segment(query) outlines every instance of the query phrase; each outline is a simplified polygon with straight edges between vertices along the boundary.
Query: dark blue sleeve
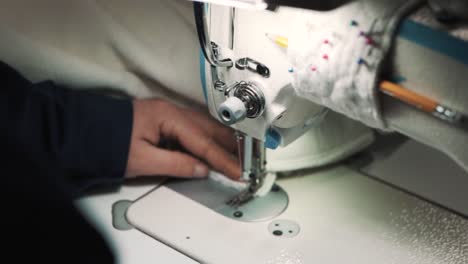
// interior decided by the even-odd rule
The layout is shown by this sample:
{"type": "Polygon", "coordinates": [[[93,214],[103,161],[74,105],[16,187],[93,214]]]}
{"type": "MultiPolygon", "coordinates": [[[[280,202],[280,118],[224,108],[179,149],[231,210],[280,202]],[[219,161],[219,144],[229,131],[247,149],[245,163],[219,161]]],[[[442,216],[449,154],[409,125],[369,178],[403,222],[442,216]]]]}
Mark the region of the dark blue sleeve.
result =
{"type": "Polygon", "coordinates": [[[56,180],[63,183],[68,192],[75,194],[88,187],[98,184],[110,184],[122,181],[126,167],[131,136],[133,111],[131,101],[116,99],[90,93],[75,91],[59,87],[51,82],[44,82],[36,84],[31,83],[7,65],[0,63],[0,120],[2,132],[9,143],[28,155],[27,160],[42,166],[55,167],[64,173],[56,180]]]}

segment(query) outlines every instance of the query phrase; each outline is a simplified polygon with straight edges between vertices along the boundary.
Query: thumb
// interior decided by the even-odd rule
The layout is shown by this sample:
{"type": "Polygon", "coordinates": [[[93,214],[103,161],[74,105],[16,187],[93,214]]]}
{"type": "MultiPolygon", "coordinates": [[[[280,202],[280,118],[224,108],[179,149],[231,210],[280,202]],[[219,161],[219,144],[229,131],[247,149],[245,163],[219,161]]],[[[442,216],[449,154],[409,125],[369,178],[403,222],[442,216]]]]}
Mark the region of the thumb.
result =
{"type": "Polygon", "coordinates": [[[208,176],[209,170],[207,166],[201,161],[190,155],[177,151],[173,151],[157,148],[150,144],[142,146],[140,158],[139,170],[139,175],[145,176],[152,175],[160,175],[187,178],[202,178],[208,176]]]}

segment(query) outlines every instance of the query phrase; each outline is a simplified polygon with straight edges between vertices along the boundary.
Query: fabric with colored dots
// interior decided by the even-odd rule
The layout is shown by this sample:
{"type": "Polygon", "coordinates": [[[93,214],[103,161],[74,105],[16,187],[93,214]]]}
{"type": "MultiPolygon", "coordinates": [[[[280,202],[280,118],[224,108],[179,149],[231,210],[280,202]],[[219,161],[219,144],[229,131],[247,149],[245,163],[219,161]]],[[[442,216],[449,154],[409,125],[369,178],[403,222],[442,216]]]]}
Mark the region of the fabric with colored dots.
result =
{"type": "Polygon", "coordinates": [[[311,13],[309,23],[305,24],[301,34],[290,36],[288,54],[294,69],[293,78],[293,85],[298,95],[319,104],[327,106],[333,110],[360,121],[372,127],[386,130],[390,130],[386,125],[381,116],[377,94],[378,77],[382,63],[391,46],[394,34],[400,20],[423,1],[417,0],[408,1],[404,0],[393,1],[377,0],[360,0],[341,7],[320,19],[315,14],[311,13]]]}

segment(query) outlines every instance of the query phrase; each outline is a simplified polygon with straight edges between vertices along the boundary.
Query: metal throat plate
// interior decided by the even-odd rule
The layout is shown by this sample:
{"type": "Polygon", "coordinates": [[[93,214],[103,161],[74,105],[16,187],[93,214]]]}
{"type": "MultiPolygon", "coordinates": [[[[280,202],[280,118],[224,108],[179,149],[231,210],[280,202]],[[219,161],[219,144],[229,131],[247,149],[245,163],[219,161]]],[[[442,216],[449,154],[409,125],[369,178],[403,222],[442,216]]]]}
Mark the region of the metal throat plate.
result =
{"type": "Polygon", "coordinates": [[[250,222],[267,221],[279,215],[286,210],[289,202],[288,195],[282,188],[277,185],[273,186],[271,191],[266,195],[261,197],[257,197],[250,201],[236,208],[227,205],[226,202],[239,192],[239,190],[214,180],[209,178],[200,180],[172,180],[165,184],[167,187],[225,216],[239,221],[250,222]]]}

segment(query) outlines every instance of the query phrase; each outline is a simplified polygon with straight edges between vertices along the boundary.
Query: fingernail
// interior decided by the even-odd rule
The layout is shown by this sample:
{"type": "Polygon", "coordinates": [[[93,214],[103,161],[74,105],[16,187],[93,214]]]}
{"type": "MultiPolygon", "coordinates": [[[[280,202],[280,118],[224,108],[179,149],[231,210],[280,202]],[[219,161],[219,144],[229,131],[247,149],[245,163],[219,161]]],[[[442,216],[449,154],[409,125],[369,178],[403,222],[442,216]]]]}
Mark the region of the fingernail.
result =
{"type": "Polygon", "coordinates": [[[203,178],[208,176],[209,171],[207,167],[203,165],[198,164],[194,166],[194,171],[193,173],[194,177],[203,178]]]}

